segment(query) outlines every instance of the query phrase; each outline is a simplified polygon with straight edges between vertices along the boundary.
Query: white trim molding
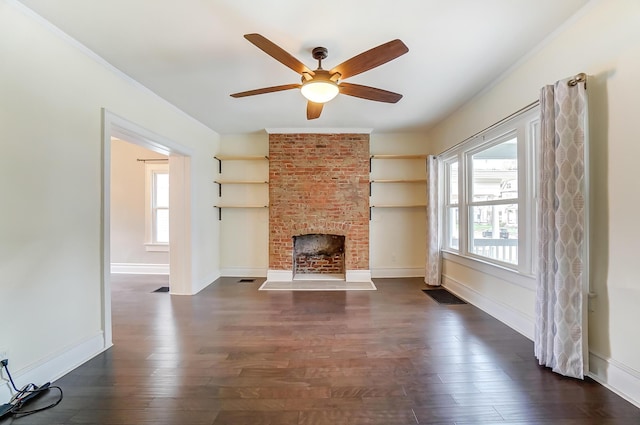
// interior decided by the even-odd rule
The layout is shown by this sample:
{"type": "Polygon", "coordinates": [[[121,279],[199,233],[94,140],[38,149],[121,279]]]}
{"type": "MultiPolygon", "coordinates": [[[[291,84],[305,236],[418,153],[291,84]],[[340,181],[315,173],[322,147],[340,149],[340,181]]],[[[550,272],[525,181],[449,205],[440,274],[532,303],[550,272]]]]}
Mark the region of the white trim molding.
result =
{"type": "Polygon", "coordinates": [[[508,305],[495,301],[472,289],[466,285],[450,277],[443,274],[443,286],[451,292],[489,314],[529,339],[533,341],[534,331],[534,318],[514,309],[508,305]]]}
{"type": "Polygon", "coordinates": [[[636,406],[640,408],[640,372],[633,369],[613,359],[590,350],[589,357],[589,371],[587,375],[605,387],[636,406]]]}
{"type": "Polygon", "coordinates": [[[266,268],[255,268],[233,267],[229,267],[221,269],[221,276],[228,277],[266,277],[268,272],[266,268]]]}
{"type": "Polygon", "coordinates": [[[420,277],[424,277],[425,271],[424,267],[419,268],[376,268],[371,270],[371,274],[372,278],[397,278],[420,277]]]}
{"type": "MultiPolygon", "coordinates": [[[[105,346],[105,339],[102,331],[92,336],[88,337],[74,345],[69,346],[39,361],[24,369],[19,370],[11,373],[17,387],[20,388],[29,383],[33,383],[39,386],[47,382],[53,382],[97,355],[109,348],[110,346],[105,346]]],[[[10,399],[13,393],[9,383],[3,383],[0,387],[0,401],[10,399]]]]}
{"type": "Polygon", "coordinates": [[[372,128],[265,128],[265,131],[269,134],[371,134],[373,130],[372,128]]]}
{"type": "Polygon", "coordinates": [[[293,274],[292,270],[267,270],[267,281],[288,282],[293,281],[293,274]]]}
{"type": "Polygon", "coordinates": [[[154,264],[132,263],[111,263],[111,273],[116,274],[143,274],[162,275],[166,275],[170,274],[170,264],[154,264]]]}
{"type": "Polygon", "coordinates": [[[371,270],[347,270],[345,277],[347,282],[372,282],[371,270]]]}
{"type": "MultiPolygon", "coordinates": [[[[290,270],[267,270],[267,282],[293,282],[293,272],[290,270]]],[[[371,277],[371,270],[347,270],[345,276],[345,282],[372,282],[371,277]]]]}

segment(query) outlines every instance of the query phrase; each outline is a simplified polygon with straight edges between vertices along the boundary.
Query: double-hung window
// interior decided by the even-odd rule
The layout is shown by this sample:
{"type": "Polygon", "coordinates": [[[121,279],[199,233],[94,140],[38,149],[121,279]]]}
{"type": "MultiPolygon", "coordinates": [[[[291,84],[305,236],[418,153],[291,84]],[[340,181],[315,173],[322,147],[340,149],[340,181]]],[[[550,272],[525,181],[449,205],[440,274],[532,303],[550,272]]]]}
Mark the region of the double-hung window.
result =
{"type": "Polygon", "coordinates": [[[164,251],[168,250],[169,238],[169,171],[168,164],[146,164],[146,247],[148,251],[164,251]]]}
{"type": "Polygon", "coordinates": [[[442,157],[443,181],[442,190],[444,195],[443,212],[444,249],[462,256],[512,269],[520,273],[529,275],[533,272],[534,218],[535,199],[534,186],[535,140],[538,136],[538,108],[536,107],[489,130],[458,146],[442,157]]]}

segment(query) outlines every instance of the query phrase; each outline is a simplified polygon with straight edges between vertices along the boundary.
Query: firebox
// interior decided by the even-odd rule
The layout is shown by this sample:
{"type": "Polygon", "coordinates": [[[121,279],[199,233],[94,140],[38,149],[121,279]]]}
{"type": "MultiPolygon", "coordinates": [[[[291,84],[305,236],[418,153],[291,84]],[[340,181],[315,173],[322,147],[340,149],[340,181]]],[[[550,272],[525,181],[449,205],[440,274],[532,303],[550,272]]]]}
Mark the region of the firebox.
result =
{"type": "Polygon", "coordinates": [[[303,275],[321,275],[325,276],[330,275],[344,279],[345,275],[345,236],[341,235],[323,234],[306,234],[293,236],[293,279],[304,277],[303,275]]]}

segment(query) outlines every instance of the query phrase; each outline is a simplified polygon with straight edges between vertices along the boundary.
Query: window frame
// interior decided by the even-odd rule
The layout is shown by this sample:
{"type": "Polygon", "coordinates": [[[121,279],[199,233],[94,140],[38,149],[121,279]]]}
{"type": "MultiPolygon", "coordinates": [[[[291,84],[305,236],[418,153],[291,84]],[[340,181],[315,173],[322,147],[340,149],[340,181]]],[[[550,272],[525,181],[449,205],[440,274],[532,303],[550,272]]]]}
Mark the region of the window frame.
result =
{"type": "Polygon", "coordinates": [[[536,213],[535,172],[538,161],[536,148],[539,135],[539,106],[535,105],[530,108],[488,129],[461,143],[438,157],[443,169],[440,189],[444,195],[442,208],[443,250],[446,259],[457,258],[466,263],[485,264],[494,269],[500,269],[528,277],[535,276],[535,247],[537,242],[535,238],[536,213]],[[487,204],[518,204],[518,260],[516,264],[498,260],[473,253],[471,246],[473,227],[472,207],[487,204]],[[472,196],[473,179],[472,156],[476,154],[508,140],[514,136],[517,136],[518,198],[493,202],[473,201],[472,196]],[[450,197],[449,165],[458,162],[458,208],[459,236],[458,249],[452,248],[449,243],[450,239],[450,218],[447,213],[451,207],[450,197]]]}
{"type": "Polygon", "coordinates": [[[160,209],[169,211],[169,206],[165,207],[158,207],[156,204],[156,175],[163,174],[169,175],[169,165],[162,163],[146,163],[145,168],[145,249],[152,252],[154,251],[165,252],[169,252],[169,241],[160,243],[157,239],[157,217],[156,212],[160,209]]]}
{"type": "Polygon", "coordinates": [[[446,231],[443,239],[445,248],[455,252],[460,252],[460,235],[461,231],[460,226],[460,184],[459,175],[460,163],[457,157],[453,157],[442,161],[442,167],[444,178],[440,181],[444,181],[443,196],[444,201],[443,214],[444,219],[442,222],[446,231]],[[457,210],[458,226],[458,246],[454,247],[451,243],[452,239],[450,233],[448,233],[452,228],[452,224],[450,221],[451,216],[449,213],[454,210],[457,210]],[[457,164],[458,169],[457,190],[457,202],[452,202],[451,200],[452,186],[449,178],[453,164],[457,164]]]}

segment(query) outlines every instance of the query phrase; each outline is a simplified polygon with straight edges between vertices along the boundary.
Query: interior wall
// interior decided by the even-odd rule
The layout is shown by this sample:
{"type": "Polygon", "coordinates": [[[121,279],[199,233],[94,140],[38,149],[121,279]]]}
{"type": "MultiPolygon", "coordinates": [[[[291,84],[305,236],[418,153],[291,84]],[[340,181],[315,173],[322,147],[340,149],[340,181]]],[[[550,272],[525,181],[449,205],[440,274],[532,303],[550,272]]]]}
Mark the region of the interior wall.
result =
{"type": "MultiPolygon", "coordinates": [[[[380,208],[372,212],[370,223],[370,242],[369,265],[373,277],[424,276],[426,212],[419,208],[380,208]]],[[[222,212],[221,229],[221,269],[224,276],[266,276],[268,268],[268,211],[261,209],[226,209],[222,212]]],[[[370,135],[370,154],[426,154],[429,146],[424,135],[416,134],[378,134],[374,132],[370,135]]],[[[264,132],[247,135],[221,135],[220,155],[268,155],[268,133],[264,132]]],[[[386,161],[376,164],[375,174],[386,176],[425,177],[426,162],[419,160],[411,160],[408,168],[406,162],[386,161]]],[[[268,176],[268,164],[238,161],[235,165],[225,161],[222,174],[229,179],[261,179],[268,176]]],[[[223,197],[231,202],[253,200],[259,202],[268,202],[260,188],[251,193],[247,191],[235,194],[225,188],[223,197]]],[[[419,185],[404,194],[403,202],[418,203],[425,201],[425,189],[419,185]]]]}
{"type": "MultiPolygon", "coordinates": [[[[220,267],[223,276],[239,276],[262,277],[267,276],[268,262],[269,211],[264,208],[253,208],[249,209],[225,209],[221,212],[220,229],[220,267]]],[[[268,133],[261,133],[238,135],[221,135],[220,154],[227,156],[268,156],[268,133]]],[[[267,161],[224,161],[222,173],[216,175],[216,179],[237,180],[268,180],[269,172],[269,165],[267,161]]],[[[223,196],[218,203],[243,203],[268,205],[268,186],[246,187],[223,187],[223,196]]],[[[212,190],[217,191],[217,186],[213,185],[212,190]]]]}
{"type": "MultiPolygon", "coordinates": [[[[219,237],[217,217],[211,207],[214,201],[211,185],[215,168],[211,158],[218,149],[219,136],[93,56],[42,21],[24,13],[18,5],[0,2],[0,127],[3,139],[0,160],[0,190],[2,194],[3,218],[0,224],[0,323],[11,324],[20,316],[20,326],[4,326],[0,335],[0,350],[7,351],[18,384],[53,380],[105,348],[101,308],[103,259],[102,210],[102,108],[191,149],[192,201],[192,281],[187,284],[194,293],[219,276],[219,237]]],[[[9,398],[5,386],[0,389],[0,401],[9,398]]]]}
{"type": "MultiPolygon", "coordinates": [[[[429,133],[434,152],[440,152],[535,100],[542,86],[581,72],[588,73],[590,133],[590,238],[591,256],[590,267],[591,289],[596,295],[591,304],[589,318],[590,368],[593,376],[640,406],[640,342],[635,324],[640,322],[640,280],[640,263],[636,260],[637,242],[640,238],[636,212],[640,209],[640,194],[636,186],[637,159],[640,155],[637,125],[640,109],[637,95],[640,90],[640,3],[633,0],[598,0],[590,3],[560,31],[521,62],[500,80],[442,122],[429,133]]],[[[473,282],[485,280],[478,270],[470,266],[464,270],[445,261],[445,274],[456,283],[458,288],[498,311],[523,312],[516,317],[523,320],[534,317],[534,298],[528,286],[515,287],[512,300],[502,300],[500,284],[477,285],[473,282]],[[526,301],[526,311],[522,311],[522,300],[526,301]]]]}
{"type": "MultiPolygon", "coordinates": [[[[370,260],[372,277],[401,277],[424,276],[426,252],[426,207],[410,207],[406,208],[373,208],[371,212],[370,229],[370,260]]],[[[370,146],[370,153],[380,155],[427,155],[429,146],[425,134],[379,134],[374,131],[371,135],[370,146]]],[[[406,205],[417,204],[426,205],[426,183],[407,183],[373,184],[371,203],[390,203],[406,205]]],[[[419,179],[426,178],[426,159],[398,160],[373,160],[371,170],[371,178],[380,179],[419,179]]]]}
{"type": "Polygon", "coordinates": [[[146,265],[145,270],[153,266],[162,265],[169,266],[169,252],[148,251],[145,247],[146,238],[145,231],[146,226],[145,215],[147,207],[145,193],[146,170],[144,163],[137,159],[168,159],[168,157],[128,142],[119,140],[111,140],[111,233],[110,237],[111,245],[111,263],[122,266],[129,265],[129,270],[135,270],[137,266],[146,265]]]}

